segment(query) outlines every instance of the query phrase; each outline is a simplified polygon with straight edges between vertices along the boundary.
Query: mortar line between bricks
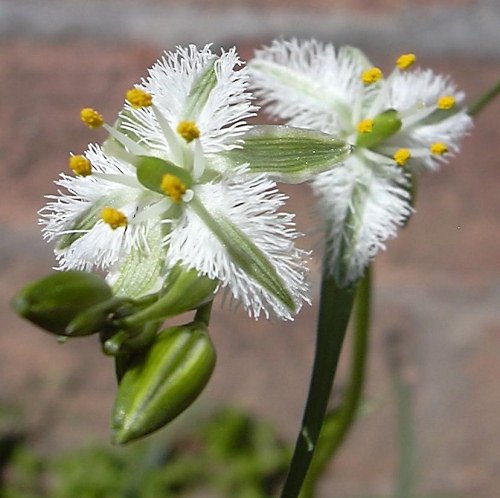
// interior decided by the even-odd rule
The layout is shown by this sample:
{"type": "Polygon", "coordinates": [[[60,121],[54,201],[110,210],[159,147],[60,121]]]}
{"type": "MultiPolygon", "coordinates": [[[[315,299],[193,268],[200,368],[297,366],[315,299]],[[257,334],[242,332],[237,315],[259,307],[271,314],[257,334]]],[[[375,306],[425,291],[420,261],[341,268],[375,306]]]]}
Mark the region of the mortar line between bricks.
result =
{"type": "Polygon", "coordinates": [[[0,37],[6,38],[18,36],[59,40],[74,36],[121,42],[146,42],[168,47],[192,42],[198,44],[213,42],[217,45],[231,45],[238,41],[263,40],[279,37],[319,38],[339,44],[349,44],[392,51],[403,44],[405,50],[413,50],[425,55],[440,56],[444,55],[500,58],[500,5],[493,0],[486,0],[467,6],[437,6],[399,9],[395,14],[366,14],[345,10],[304,10],[250,9],[239,6],[223,9],[196,8],[192,5],[160,6],[156,4],[124,5],[112,0],[105,2],[67,3],[62,0],[54,0],[40,4],[32,0],[17,2],[10,0],[0,0],[0,37]]]}

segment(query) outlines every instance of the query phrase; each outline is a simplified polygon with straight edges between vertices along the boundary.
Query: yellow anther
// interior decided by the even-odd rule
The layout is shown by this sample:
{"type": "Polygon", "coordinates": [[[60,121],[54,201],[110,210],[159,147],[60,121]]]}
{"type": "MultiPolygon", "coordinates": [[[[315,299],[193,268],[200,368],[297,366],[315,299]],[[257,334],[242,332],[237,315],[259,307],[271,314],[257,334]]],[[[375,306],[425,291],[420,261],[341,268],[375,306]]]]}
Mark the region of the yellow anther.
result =
{"type": "Polygon", "coordinates": [[[85,108],[81,110],[80,115],[82,122],[91,128],[98,128],[102,126],[104,122],[102,115],[95,110],[91,108],[85,108]]]}
{"type": "Polygon", "coordinates": [[[101,212],[101,219],[107,224],[114,230],[118,228],[127,226],[128,222],[126,215],[114,208],[109,206],[104,208],[101,212]]]}
{"type": "Polygon", "coordinates": [[[411,153],[409,149],[405,148],[401,148],[396,151],[393,156],[394,159],[399,166],[404,166],[411,157],[411,153]]]}
{"type": "Polygon", "coordinates": [[[134,108],[138,109],[143,107],[147,107],[152,105],[152,95],[138,88],[134,88],[127,91],[126,95],[126,99],[134,108]]]}
{"type": "Polygon", "coordinates": [[[432,144],[431,143],[430,149],[431,153],[435,155],[442,155],[447,153],[449,149],[448,150],[448,146],[445,143],[441,142],[436,142],[432,144]]]}
{"type": "Polygon", "coordinates": [[[415,54],[411,53],[407,53],[399,56],[396,62],[396,66],[401,70],[405,70],[409,68],[415,63],[416,59],[416,58],[415,54]]]}
{"type": "Polygon", "coordinates": [[[448,110],[455,106],[456,101],[454,97],[452,96],[446,95],[448,96],[443,96],[438,99],[437,106],[438,108],[444,110],[448,110]]]}
{"type": "Polygon", "coordinates": [[[366,85],[370,85],[375,83],[381,79],[383,75],[381,70],[377,67],[373,67],[364,71],[363,72],[361,78],[364,84],[366,85]]]}
{"type": "Polygon", "coordinates": [[[178,203],[181,201],[182,197],[186,191],[186,186],[176,175],[168,174],[163,175],[161,183],[161,188],[165,194],[169,196],[174,202],[178,203]]]}
{"type": "Polygon", "coordinates": [[[198,127],[194,121],[181,121],[177,127],[177,131],[188,143],[200,137],[200,131],[198,127]]]}
{"type": "Polygon", "coordinates": [[[74,155],[69,157],[69,167],[76,175],[81,176],[87,176],[91,174],[92,170],[91,164],[89,160],[82,155],[74,155]]]}
{"type": "Polygon", "coordinates": [[[372,132],[374,123],[374,119],[364,119],[357,124],[357,131],[360,133],[368,133],[372,132]]]}

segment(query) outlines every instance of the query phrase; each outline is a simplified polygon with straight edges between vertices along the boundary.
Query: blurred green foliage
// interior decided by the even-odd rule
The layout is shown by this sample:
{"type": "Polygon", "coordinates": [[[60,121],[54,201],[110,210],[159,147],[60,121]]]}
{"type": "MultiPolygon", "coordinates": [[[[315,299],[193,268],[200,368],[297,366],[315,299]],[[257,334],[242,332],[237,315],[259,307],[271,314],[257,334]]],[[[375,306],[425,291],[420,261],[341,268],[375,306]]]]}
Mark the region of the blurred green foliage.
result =
{"type": "Polygon", "coordinates": [[[257,421],[247,415],[232,409],[223,409],[188,433],[175,436],[168,443],[163,439],[153,438],[125,447],[97,446],[74,450],[62,455],[40,455],[29,447],[29,439],[0,428],[0,498],[159,498],[199,496],[213,497],[266,498],[272,496],[283,479],[291,452],[278,438],[275,432],[268,424],[257,421]]]}

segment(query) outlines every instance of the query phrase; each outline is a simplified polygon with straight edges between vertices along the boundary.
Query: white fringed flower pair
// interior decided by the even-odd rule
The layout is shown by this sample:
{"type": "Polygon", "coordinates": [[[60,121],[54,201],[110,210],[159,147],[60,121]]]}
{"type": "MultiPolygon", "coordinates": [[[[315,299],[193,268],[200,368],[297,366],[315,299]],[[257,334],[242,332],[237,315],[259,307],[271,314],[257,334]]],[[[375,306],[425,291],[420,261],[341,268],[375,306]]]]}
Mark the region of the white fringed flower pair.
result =
{"type": "Polygon", "coordinates": [[[113,126],[106,124],[101,115],[91,108],[82,110],[82,121],[92,128],[104,126],[110,136],[102,146],[90,145],[84,155],[70,156],[70,167],[76,176],[62,175],[56,183],[63,188],[40,213],[45,239],[55,240],[60,269],[106,270],[117,294],[136,298],[158,291],[176,264],[213,279],[233,294],[254,317],[272,312],[289,320],[310,297],[305,277],[307,253],[295,247],[296,232],[291,214],[278,212],[287,198],[276,190],[276,181],[298,182],[311,179],[327,223],[327,238],[331,269],[340,284],[352,283],[361,275],[365,266],[410,214],[408,172],[435,168],[447,152],[456,152],[458,139],[470,128],[470,118],[458,107],[463,97],[447,79],[422,71],[405,71],[413,61],[409,53],[398,61],[398,68],[385,80],[360,51],[345,47],[337,53],[331,45],[279,41],[259,52],[250,66],[258,97],[262,97],[271,113],[287,121],[288,126],[250,126],[244,121],[257,112],[249,92],[247,68],[235,70],[241,63],[234,49],[216,56],[207,45],[201,51],[192,46],[169,53],[149,70],[149,76],[127,94],[127,101],[113,126]]]}

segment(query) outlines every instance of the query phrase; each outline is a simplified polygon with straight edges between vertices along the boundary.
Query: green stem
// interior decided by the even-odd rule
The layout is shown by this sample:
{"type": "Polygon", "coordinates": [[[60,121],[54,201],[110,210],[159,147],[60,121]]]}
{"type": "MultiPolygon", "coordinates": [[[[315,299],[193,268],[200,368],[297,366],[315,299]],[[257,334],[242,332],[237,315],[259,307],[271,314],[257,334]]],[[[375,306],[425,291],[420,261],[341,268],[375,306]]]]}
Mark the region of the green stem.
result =
{"type": "Polygon", "coordinates": [[[397,476],[397,480],[395,498],[410,498],[414,496],[413,483],[414,461],[415,457],[414,452],[415,441],[413,429],[412,407],[411,406],[412,399],[411,387],[403,378],[396,373],[393,381],[397,397],[398,415],[398,426],[399,466],[397,476]]]}
{"type": "Polygon", "coordinates": [[[496,84],[477,99],[468,109],[468,114],[475,117],[480,112],[500,93],[500,82],[496,84]]]}
{"type": "Polygon", "coordinates": [[[213,301],[214,300],[211,300],[197,309],[195,314],[194,321],[202,322],[203,323],[207,326],[209,325],[213,301]]]}
{"type": "Polygon", "coordinates": [[[356,417],[362,395],[365,377],[368,354],[368,336],[370,320],[371,286],[371,267],[368,267],[361,281],[357,290],[355,306],[355,321],[351,367],[349,384],[344,398],[340,407],[327,416],[323,426],[315,453],[301,493],[301,498],[310,498],[314,496],[315,486],[319,477],[339,448],[350,430],[356,417]]]}
{"type": "Polygon", "coordinates": [[[298,435],[294,452],[282,493],[280,498],[294,498],[298,496],[311,461],[321,429],[338,363],[355,296],[355,285],[339,288],[332,277],[328,275],[327,264],[325,260],[323,270],[315,355],[312,375],[301,428],[298,435]]]}

